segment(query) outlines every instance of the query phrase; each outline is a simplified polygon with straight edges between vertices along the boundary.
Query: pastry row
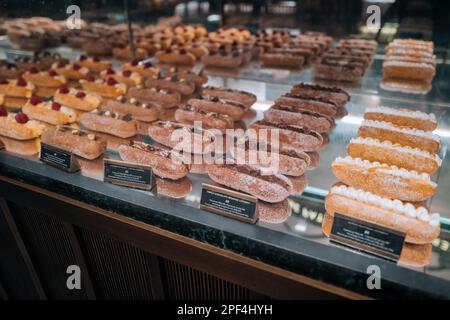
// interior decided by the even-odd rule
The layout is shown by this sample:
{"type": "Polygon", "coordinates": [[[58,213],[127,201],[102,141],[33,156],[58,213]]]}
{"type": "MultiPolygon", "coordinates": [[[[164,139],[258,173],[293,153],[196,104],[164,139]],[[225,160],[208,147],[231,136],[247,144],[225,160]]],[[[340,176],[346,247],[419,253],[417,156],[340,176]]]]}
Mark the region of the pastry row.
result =
{"type": "Polygon", "coordinates": [[[382,106],[373,108],[367,108],[356,138],[351,139],[347,147],[348,156],[336,158],[332,165],[332,170],[339,182],[332,187],[325,201],[326,210],[328,217],[324,221],[323,227],[325,234],[329,235],[333,222],[332,218],[336,212],[398,231],[404,233],[406,245],[402,250],[410,250],[407,259],[402,251],[400,261],[412,265],[424,265],[428,263],[431,253],[431,242],[440,234],[440,214],[429,212],[424,202],[437,192],[437,184],[431,179],[442,163],[438,154],[440,147],[440,138],[432,132],[438,126],[435,115],[407,109],[396,109],[382,106]]]}

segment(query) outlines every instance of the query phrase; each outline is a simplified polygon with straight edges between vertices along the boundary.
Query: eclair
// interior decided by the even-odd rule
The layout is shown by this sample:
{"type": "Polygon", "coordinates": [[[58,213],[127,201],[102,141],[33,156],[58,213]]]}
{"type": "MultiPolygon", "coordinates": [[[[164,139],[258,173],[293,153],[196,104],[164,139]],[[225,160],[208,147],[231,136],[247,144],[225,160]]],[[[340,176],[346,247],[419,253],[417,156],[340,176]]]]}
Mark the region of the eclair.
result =
{"type": "Polygon", "coordinates": [[[127,87],[138,86],[142,85],[143,83],[143,78],[139,73],[131,71],[132,70],[125,70],[115,71],[111,68],[109,68],[100,72],[100,78],[107,79],[111,77],[119,83],[123,83],[127,85],[127,87]]]}
{"type": "Polygon", "coordinates": [[[161,63],[173,64],[184,65],[192,65],[196,62],[196,57],[192,54],[188,52],[184,49],[175,49],[167,48],[167,49],[160,51],[155,54],[155,58],[161,63]]]}
{"type": "Polygon", "coordinates": [[[279,105],[272,105],[264,114],[264,120],[272,123],[288,125],[292,125],[306,127],[317,132],[322,133],[329,132],[334,126],[334,120],[332,117],[308,110],[298,108],[289,106],[279,105]]]}
{"type": "Polygon", "coordinates": [[[150,62],[142,63],[137,60],[134,60],[129,63],[126,63],[121,66],[121,71],[129,70],[137,73],[144,77],[151,77],[159,75],[160,70],[159,69],[159,68],[153,66],[150,62]]]}
{"type": "Polygon", "coordinates": [[[122,160],[149,166],[152,167],[154,174],[160,177],[175,180],[181,179],[187,175],[189,171],[189,166],[184,164],[180,159],[174,158],[172,157],[172,153],[168,150],[141,142],[134,141],[130,141],[130,144],[126,145],[124,144],[119,146],[118,149],[119,154],[122,160]]]}
{"type": "Polygon", "coordinates": [[[430,174],[430,175],[437,171],[442,161],[438,155],[420,149],[407,146],[403,146],[397,143],[393,143],[389,141],[379,141],[379,139],[358,137],[351,139],[347,147],[348,154],[354,158],[359,158],[375,162],[386,163],[398,166],[398,167],[419,172],[424,172],[430,174]]]}
{"type": "Polygon", "coordinates": [[[80,65],[87,68],[92,71],[99,72],[106,70],[111,67],[111,63],[107,60],[102,59],[96,56],[92,57],[87,57],[86,55],[82,55],[78,58],[77,63],[80,65]]]}
{"type": "Polygon", "coordinates": [[[34,84],[35,86],[56,88],[66,83],[66,80],[64,76],[59,74],[55,71],[51,69],[47,71],[40,71],[36,68],[32,68],[23,74],[23,78],[28,81],[34,84]]]}
{"type": "Polygon", "coordinates": [[[89,71],[89,69],[80,65],[81,64],[75,63],[70,64],[63,62],[57,62],[53,64],[51,69],[55,70],[56,73],[63,76],[68,80],[78,80],[83,79],[88,75],[89,71]]]}
{"type": "Polygon", "coordinates": [[[345,105],[350,99],[350,95],[344,90],[340,88],[336,87],[331,87],[312,84],[299,83],[293,86],[290,92],[291,94],[300,96],[304,98],[317,99],[325,99],[335,104],[336,106],[341,107],[345,105]]]}
{"type": "Polygon", "coordinates": [[[28,115],[32,119],[33,119],[54,125],[61,125],[68,124],[72,123],[76,121],[77,114],[74,110],[64,106],[57,102],[47,101],[43,101],[39,98],[33,95],[27,103],[23,106],[22,111],[28,115]]]}
{"type": "Polygon", "coordinates": [[[91,93],[87,93],[83,91],[72,88],[70,89],[65,86],[61,86],[55,93],[53,99],[56,102],[64,106],[72,108],[77,110],[84,111],[91,111],[99,107],[102,101],[101,96],[96,94],[91,93]]]}
{"type": "Polygon", "coordinates": [[[230,117],[236,121],[242,119],[248,108],[243,104],[239,102],[230,100],[222,99],[215,96],[200,95],[196,97],[189,100],[188,104],[200,110],[207,112],[213,112],[222,114],[226,115],[230,117]]]}
{"type": "Polygon", "coordinates": [[[219,130],[225,134],[226,129],[232,129],[234,128],[233,124],[234,122],[232,118],[226,115],[212,112],[206,112],[188,104],[176,110],[175,115],[175,120],[182,123],[193,125],[197,122],[201,122],[203,126],[207,129],[215,129],[219,130]]]}
{"type": "Polygon", "coordinates": [[[29,140],[37,138],[40,136],[45,127],[46,126],[38,121],[34,120],[30,120],[28,116],[24,112],[14,113],[8,113],[4,107],[0,107],[0,136],[3,136],[17,140],[29,140]]]}
{"type": "Polygon", "coordinates": [[[231,148],[231,153],[237,164],[245,164],[255,168],[265,168],[270,169],[274,172],[290,176],[301,176],[304,174],[310,163],[310,157],[304,152],[296,150],[276,150],[269,144],[255,141],[254,143],[247,139],[242,143],[237,141],[234,147],[231,148]]]}
{"type": "Polygon", "coordinates": [[[332,187],[325,201],[325,206],[327,213],[333,216],[335,212],[350,216],[357,219],[370,222],[376,224],[405,233],[406,235],[405,241],[410,243],[419,244],[424,244],[429,243],[439,236],[440,230],[440,215],[436,213],[431,214],[425,207],[415,207],[413,204],[380,196],[373,193],[341,184],[332,187]]]}
{"type": "Polygon", "coordinates": [[[238,190],[249,194],[261,200],[271,203],[281,202],[291,194],[293,186],[289,179],[282,175],[278,174],[264,174],[259,170],[254,169],[248,166],[242,165],[222,164],[224,165],[208,165],[208,176],[215,182],[230,188],[238,190]]]}
{"type": "Polygon", "coordinates": [[[288,93],[281,96],[275,100],[275,104],[293,107],[294,108],[298,108],[303,110],[307,110],[328,116],[333,117],[337,116],[338,109],[337,105],[333,102],[325,98],[312,98],[298,94],[288,93]]]}
{"type": "Polygon", "coordinates": [[[170,121],[157,121],[152,123],[148,130],[149,136],[156,142],[172,149],[181,150],[186,153],[201,154],[211,152],[214,146],[214,138],[213,134],[206,130],[199,128],[194,128],[193,126],[181,123],[170,121]]]}
{"type": "Polygon", "coordinates": [[[163,108],[172,108],[178,106],[181,102],[181,95],[177,92],[167,90],[163,89],[151,88],[143,88],[131,87],[128,91],[126,97],[129,98],[134,98],[140,101],[145,102],[152,103],[156,103],[163,108]]]}
{"type": "Polygon", "coordinates": [[[382,196],[401,200],[414,202],[423,201],[431,197],[436,192],[437,186],[435,182],[431,181],[429,173],[419,173],[416,171],[410,171],[393,165],[354,158],[348,156],[344,158],[340,157],[336,158],[332,164],[332,172],[342,182],[350,186],[368,191],[382,196]]]}
{"type": "Polygon", "coordinates": [[[23,78],[19,78],[15,80],[0,80],[0,94],[7,96],[21,98],[30,98],[35,90],[35,86],[32,83],[28,82],[23,78]]]}
{"type": "Polygon", "coordinates": [[[411,128],[400,127],[384,121],[368,120],[364,120],[359,128],[358,135],[364,138],[374,138],[383,141],[390,141],[393,143],[397,143],[404,146],[408,146],[413,148],[417,148],[436,154],[440,148],[440,138],[435,134],[417,129],[411,128]]]}
{"type": "Polygon", "coordinates": [[[141,102],[134,98],[119,97],[116,99],[107,99],[104,104],[105,108],[117,113],[122,114],[130,114],[133,120],[136,120],[146,122],[152,122],[157,120],[159,113],[157,104],[141,102]]]}
{"type": "Polygon", "coordinates": [[[364,119],[377,121],[381,121],[388,122],[400,127],[405,127],[414,128],[425,131],[432,131],[436,129],[437,125],[437,120],[434,114],[429,114],[419,111],[415,110],[401,109],[396,109],[383,106],[368,108],[365,110],[364,119]]]}
{"type": "Polygon", "coordinates": [[[249,108],[255,103],[257,99],[256,95],[248,92],[232,89],[220,87],[207,86],[202,88],[202,94],[205,95],[217,97],[226,100],[235,101],[239,102],[243,104],[248,108],[249,108]]]}
{"type": "Polygon", "coordinates": [[[157,76],[150,78],[145,81],[145,88],[158,88],[177,92],[184,96],[191,95],[194,91],[196,87],[194,82],[190,80],[183,77],[179,77],[176,73],[174,75],[162,78],[157,76]]]}
{"type": "Polygon", "coordinates": [[[86,129],[100,132],[105,133],[121,138],[131,138],[137,134],[137,128],[136,124],[132,119],[131,115],[121,115],[117,113],[110,110],[104,109],[101,110],[97,109],[88,113],[84,113],[79,117],[78,122],[86,129]]]}
{"type": "Polygon", "coordinates": [[[124,96],[127,91],[127,86],[123,83],[117,82],[114,78],[110,77],[103,79],[96,79],[93,77],[87,77],[86,79],[80,80],[83,90],[95,93],[105,98],[116,98],[120,96],[124,96]]]}
{"type": "Polygon", "coordinates": [[[278,132],[280,147],[281,150],[296,150],[309,152],[314,151],[321,147],[324,138],[317,132],[304,127],[284,125],[282,124],[276,124],[265,121],[257,121],[249,127],[257,131],[260,139],[267,139],[267,141],[271,141],[272,130],[277,130],[278,132]]]}
{"type": "Polygon", "coordinates": [[[59,148],[66,151],[71,152],[76,155],[89,160],[95,159],[101,156],[106,150],[106,141],[100,138],[93,133],[89,133],[84,131],[65,126],[58,126],[56,127],[48,127],[43,131],[41,139],[42,142],[59,148]]]}
{"type": "MultiPolygon", "coordinates": [[[[421,267],[425,266],[430,263],[431,258],[432,254],[432,247],[431,243],[423,244],[415,244],[404,242],[402,250],[398,261],[399,264],[416,267],[421,267]]],[[[322,225],[322,230],[324,234],[328,237],[330,236],[333,225],[333,218],[330,214],[325,214],[323,218],[322,225]]]]}

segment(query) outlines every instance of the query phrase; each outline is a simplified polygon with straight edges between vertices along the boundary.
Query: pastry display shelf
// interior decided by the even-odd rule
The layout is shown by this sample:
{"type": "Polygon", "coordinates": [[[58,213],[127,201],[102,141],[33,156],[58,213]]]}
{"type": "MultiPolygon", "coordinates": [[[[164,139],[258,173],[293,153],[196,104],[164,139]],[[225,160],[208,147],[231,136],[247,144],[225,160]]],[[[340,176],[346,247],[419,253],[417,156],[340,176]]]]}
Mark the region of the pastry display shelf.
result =
{"type": "MultiPolygon", "coordinates": [[[[369,297],[380,298],[416,298],[437,297],[450,298],[450,251],[449,246],[450,212],[447,192],[450,188],[450,160],[447,154],[450,138],[449,94],[448,65],[439,63],[432,91],[426,95],[417,95],[394,93],[380,89],[381,60],[376,59],[359,86],[350,87],[344,86],[351,94],[351,100],[346,106],[348,114],[336,122],[336,126],[329,136],[331,142],[320,152],[320,167],[307,173],[309,185],[303,194],[289,197],[293,213],[286,222],[279,224],[257,223],[252,225],[198,209],[202,182],[210,182],[206,175],[189,174],[194,189],[183,199],[172,199],[146,192],[104,183],[102,179],[102,159],[82,163],[82,172],[70,174],[41,163],[36,157],[22,157],[0,150],[0,175],[15,180],[113,212],[238,254],[252,259],[369,297]],[[443,138],[440,155],[443,160],[441,168],[433,178],[438,184],[438,193],[427,203],[432,212],[440,212],[442,219],[442,234],[433,244],[433,251],[430,264],[423,268],[413,268],[396,264],[380,258],[330,243],[321,231],[321,220],[324,214],[323,199],[332,184],[336,181],[330,169],[331,162],[338,156],[345,155],[347,142],[356,135],[365,108],[380,105],[415,109],[435,113],[439,121],[437,133],[443,138]],[[367,267],[375,264],[382,269],[381,282],[382,290],[370,290],[366,288],[367,267]]],[[[289,90],[292,84],[300,82],[312,82],[311,68],[295,71],[259,68],[255,62],[236,71],[224,70],[204,70],[210,77],[208,84],[249,91],[257,95],[258,101],[252,108],[256,111],[247,122],[252,122],[259,118],[277,97],[289,90]]],[[[66,57],[74,59],[80,53],[65,47],[55,49],[66,57]]],[[[0,178],[0,195],[8,187],[0,178]]],[[[118,155],[112,150],[107,150],[108,156],[114,158],[118,155]]]]}
{"type": "MultiPolygon", "coordinates": [[[[0,175],[96,206],[202,242],[222,248],[256,260],[367,296],[377,298],[450,297],[450,253],[448,247],[449,236],[445,230],[450,219],[447,191],[450,187],[449,159],[446,155],[450,139],[449,110],[442,106],[419,101],[413,105],[409,102],[375,95],[353,93],[351,102],[347,104],[348,115],[337,121],[336,127],[330,134],[330,143],[320,152],[320,167],[307,173],[309,186],[303,194],[291,197],[292,216],[284,223],[272,224],[261,222],[252,225],[198,209],[202,182],[210,182],[206,175],[189,174],[189,178],[193,184],[193,190],[183,199],[172,199],[146,192],[104,183],[102,179],[102,160],[81,162],[82,169],[80,173],[69,174],[39,162],[37,157],[20,157],[4,151],[0,151],[0,175]],[[442,213],[442,233],[440,238],[434,242],[431,264],[423,268],[410,268],[373,256],[330,243],[321,231],[321,221],[324,212],[323,199],[335,179],[329,167],[334,158],[345,153],[345,147],[351,137],[355,136],[365,108],[380,104],[416,109],[435,113],[439,120],[438,134],[442,137],[442,147],[440,155],[444,160],[440,171],[432,178],[438,182],[438,192],[429,203],[432,211],[442,213]],[[369,265],[378,265],[382,271],[382,290],[368,290],[365,285],[369,265]]],[[[221,76],[210,76],[209,84],[251,91],[258,95],[258,102],[254,105],[255,113],[249,122],[262,117],[262,112],[270,106],[272,100],[285,91],[289,90],[290,86],[221,76]]],[[[108,156],[114,158],[118,155],[112,150],[107,150],[108,156]]],[[[0,194],[6,184],[0,181],[0,194]]]]}

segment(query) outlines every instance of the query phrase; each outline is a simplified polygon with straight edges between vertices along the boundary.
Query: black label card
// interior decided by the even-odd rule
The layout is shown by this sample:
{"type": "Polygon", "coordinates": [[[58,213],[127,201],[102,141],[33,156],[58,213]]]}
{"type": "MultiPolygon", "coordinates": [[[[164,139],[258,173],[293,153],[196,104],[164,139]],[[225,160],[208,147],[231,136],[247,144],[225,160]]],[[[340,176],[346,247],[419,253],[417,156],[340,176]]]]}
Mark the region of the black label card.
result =
{"type": "Polygon", "coordinates": [[[330,238],[332,240],[348,246],[362,250],[397,262],[402,251],[405,238],[405,234],[401,232],[350,217],[339,213],[335,213],[330,238]]]}
{"type": "Polygon", "coordinates": [[[153,177],[152,168],[147,166],[140,165],[117,160],[104,159],[104,181],[107,182],[118,185],[147,190],[151,190],[155,184],[155,180],[153,177]]]}
{"type": "Polygon", "coordinates": [[[74,172],[79,170],[79,167],[76,162],[72,153],[50,145],[43,143],[41,143],[40,159],[41,161],[58,168],[68,172],[74,172]]]}
{"type": "Polygon", "coordinates": [[[202,191],[200,203],[200,208],[219,214],[250,223],[254,223],[258,220],[257,203],[257,199],[254,197],[247,194],[225,188],[207,184],[202,184],[202,191]]]}

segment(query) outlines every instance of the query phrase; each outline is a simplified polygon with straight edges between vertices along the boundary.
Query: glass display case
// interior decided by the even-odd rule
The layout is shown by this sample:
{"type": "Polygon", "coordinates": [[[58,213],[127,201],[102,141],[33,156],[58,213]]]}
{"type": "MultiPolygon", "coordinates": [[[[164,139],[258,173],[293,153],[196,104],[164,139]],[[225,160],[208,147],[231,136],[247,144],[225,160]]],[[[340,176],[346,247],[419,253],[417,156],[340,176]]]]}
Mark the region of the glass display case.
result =
{"type": "MultiPolygon", "coordinates": [[[[139,288],[140,274],[155,268],[154,264],[140,260],[140,249],[155,256],[162,273],[149,281],[153,298],[157,297],[155,283],[161,283],[160,298],[170,296],[170,281],[175,281],[174,270],[168,271],[169,260],[230,282],[271,297],[306,297],[301,295],[313,287],[313,298],[323,294],[348,298],[450,298],[450,212],[447,192],[450,188],[450,160],[446,152],[450,142],[450,69],[445,48],[436,47],[436,71],[431,90],[424,95],[389,91],[381,88],[385,45],[380,43],[367,71],[358,83],[334,82],[315,79],[311,63],[298,70],[264,67],[258,59],[235,69],[205,67],[202,72],[208,77],[207,85],[247,91],[256,95],[257,100],[242,121],[245,128],[261,119],[277,98],[291,90],[292,86],[301,82],[342,87],[352,98],[345,106],[346,114],[337,120],[335,126],[328,134],[329,142],[314,154],[319,163],[318,167],[305,173],[309,184],[302,194],[292,194],[288,199],[292,214],[282,223],[257,222],[250,224],[200,209],[203,183],[214,184],[206,174],[189,173],[183,182],[189,190],[180,200],[157,193],[104,183],[104,158],[120,159],[117,149],[108,147],[104,156],[95,160],[76,158],[81,168],[80,172],[68,173],[41,162],[38,155],[22,156],[4,150],[0,151],[0,205],[1,210],[0,229],[8,233],[0,248],[20,246],[32,263],[26,268],[34,281],[33,289],[15,290],[11,271],[20,264],[11,250],[11,264],[0,262],[0,289],[15,297],[64,297],[70,293],[60,293],[43,268],[52,261],[51,254],[61,254],[61,265],[73,260],[89,271],[90,277],[86,292],[77,298],[111,297],[124,288],[108,291],[108,280],[101,279],[99,265],[119,263],[99,256],[119,255],[116,240],[124,245],[122,256],[125,270],[136,272],[132,277],[136,283],[124,287],[131,287],[129,297],[147,297],[133,291],[147,292],[139,288]],[[356,137],[366,108],[384,106],[433,113],[439,122],[435,132],[441,139],[440,157],[443,163],[431,179],[438,185],[436,194],[424,204],[431,212],[440,212],[441,234],[432,243],[430,263],[423,267],[411,267],[332,242],[323,233],[321,225],[325,214],[324,200],[336,179],[331,170],[332,163],[337,157],[346,155],[346,148],[351,138],[356,137]],[[234,273],[244,272],[241,278],[220,269],[213,257],[209,266],[206,256],[191,263],[185,255],[191,253],[196,260],[196,245],[201,250],[233,260],[234,273]],[[292,283],[285,285],[286,295],[279,293],[275,284],[258,284],[251,276],[245,281],[245,271],[250,264],[253,276],[266,274],[275,280],[293,278],[292,283]],[[381,269],[382,290],[370,290],[366,285],[368,267],[374,265],[381,269]],[[184,255],[176,251],[177,246],[167,245],[162,238],[180,242],[189,247],[184,255]],[[53,244],[46,248],[38,241],[64,242],[70,250],[53,244]],[[149,240],[156,241],[155,245],[147,243],[146,232],[149,240]],[[150,234],[159,235],[162,239],[150,238],[150,234]],[[29,216],[36,209],[36,217],[29,216]],[[167,249],[155,248],[160,245],[167,249]]],[[[13,59],[31,54],[12,47],[10,39],[5,34],[0,41],[0,59],[13,59]]],[[[73,61],[85,51],[60,43],[45,49],[73,61]]],[[[135,139],[154,144],[144,127],[135,139]]],[[[114,58],[107,58],[116,70],[124,63],[114,58]]],[[[187,1],[174,10],[190,12],[187,1]]],[[[285,12],[282,4],[264,10],[285,12]]],[[[226,5],[222,10],[236,10],[230,3],[226,5]]],[[[177,297],[198,298],[202,295],[181,295],[177,297]]],[[[158,60],[150,56],[146,61],[157,64],[158,60]]],[[[201,291],[201,280],[192,284],[201,291]]],[[[197,61],[195,68],[199,70],[203,66],[197,61]]],[[[186,274],[178,283],[189,280],[186,274]]],[[[169,111],[166,119],[173,119],[169,111]]]]}

